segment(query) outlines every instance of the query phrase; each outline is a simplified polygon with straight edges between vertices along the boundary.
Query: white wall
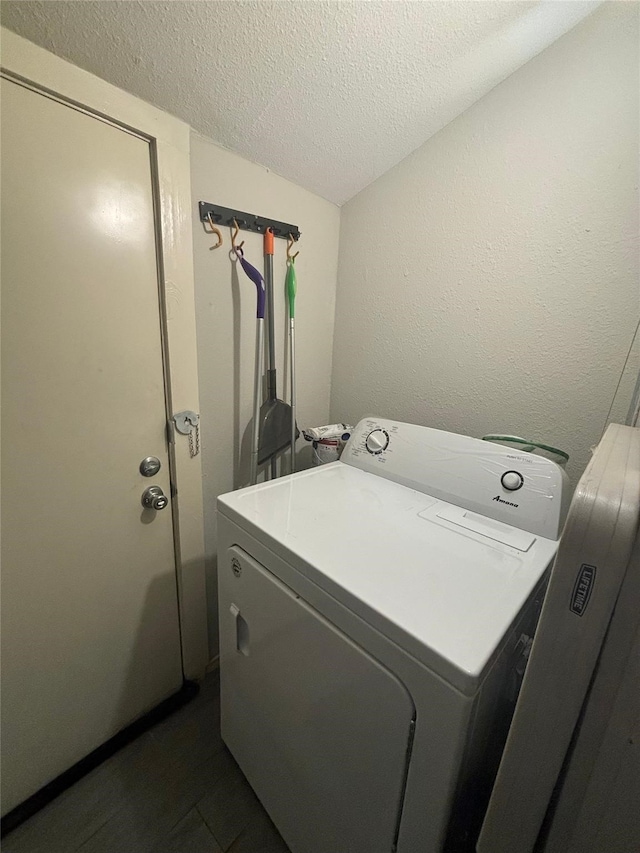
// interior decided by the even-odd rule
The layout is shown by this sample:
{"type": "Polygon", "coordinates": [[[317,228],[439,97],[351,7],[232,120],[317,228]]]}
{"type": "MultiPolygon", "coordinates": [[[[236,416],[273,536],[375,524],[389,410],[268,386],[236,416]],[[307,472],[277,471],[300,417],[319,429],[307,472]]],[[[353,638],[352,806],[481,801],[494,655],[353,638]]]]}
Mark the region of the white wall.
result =
{"type": "MultiPolygon", "coordinates": [[[[196,206],[202,200],[298,225],[303,235],[295,249],[301,251],[296,263],[298,290],[296,306],[296,357],[298,424],[308,426],[328,422],[340,208],[219,146],[197,133],[191,135],[192,193],[194,224],[194,254],[201,412],[201,429],[210,650],[213,657],[217,652],[216,539],[216,496],[248,483],[247,429],[252,413],[256,296],[255,286],[229,259],[230,237],[228,229],[223,229],[225,244],[220,249],[209,251],[216,239],[204,234],[196,206]]],[[[282,398],[288,376],[283,373],[283,357],[286,345],[284,285],[286,240],[276,239],[274,263],[278,365],[278,395],[282,398]]],[[[263,270],[262,236],[242,231],[247,261],[263,270]]],[[[304,466],[309,450],[308,444],[302,451],[300,464],[304,466]]]]}
{"type": "Polygon", "coordinates": [[[575,482],[588,460],[589,448],[599,440],[639,315],[638,243],[638,5],[610,2],[496,88],[391,171],[343,206],[330,419],[356,422],[364,414],[377,414],[478,436],[499,431],[545,440],[570,452],[569,472],[575,482]]]}

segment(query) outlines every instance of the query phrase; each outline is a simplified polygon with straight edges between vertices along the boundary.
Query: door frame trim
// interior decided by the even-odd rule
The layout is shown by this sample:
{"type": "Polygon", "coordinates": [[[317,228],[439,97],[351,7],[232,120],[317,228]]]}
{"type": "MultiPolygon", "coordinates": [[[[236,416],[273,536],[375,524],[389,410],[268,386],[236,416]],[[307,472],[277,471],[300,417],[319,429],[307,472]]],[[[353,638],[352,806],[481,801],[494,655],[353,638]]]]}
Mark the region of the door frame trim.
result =
{"type": "MultiPolygon", "coordinates": [[[[188,410],[199,411],[190,170],[190,127],[183,122],[37,46],[1,26],[2,63],[8,77],[127,131],[143,137],[150,142],[152,173],[158,218],[158,266],[167,404],[174,411],[188,410]]],[[[204,529],[201,456],[190,457],[187,437],[168,442],[172,469],[174,530],[179,612],[184,676],[189,679],[203,677],[209,658],[208,647],[204,551],[204,529]]]]}

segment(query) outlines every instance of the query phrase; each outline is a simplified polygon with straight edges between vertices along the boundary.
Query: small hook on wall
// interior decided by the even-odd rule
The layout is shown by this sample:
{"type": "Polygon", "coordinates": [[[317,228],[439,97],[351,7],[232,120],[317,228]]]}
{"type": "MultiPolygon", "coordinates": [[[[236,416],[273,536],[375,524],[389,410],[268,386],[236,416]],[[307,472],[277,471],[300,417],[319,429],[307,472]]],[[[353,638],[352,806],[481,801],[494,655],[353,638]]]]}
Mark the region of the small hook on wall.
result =
{"type": "Polygon", "coordinates": [[[287,239],[287,248],[286,253],[287,261],[293,262],[299,254],[299,251],[294,254],[291,254],[291,250],[295,242],[294,237],[290,234],[287,239]]]}
{"type": "Polygon", "coordinates": [[[217,238],[218,242],[214,245],[210,246],[210,250],[216,249],[222,246],[223,242],[223,236],[219,228],[215,224],[212,217],[211,213],[207,213],[207,221],[210,227],[211,231],[206,231],[206,227],[204,232],[214,234],[217,238]]]}
{"type": "Polygon", "coordinates": [[[236,220],[237,219],[233,219],[233,231],[231,237],[232,249],[235,253],[244,246],[244,241],[236,245],[236,240],[238,236],[240,228],[236,220]]]}

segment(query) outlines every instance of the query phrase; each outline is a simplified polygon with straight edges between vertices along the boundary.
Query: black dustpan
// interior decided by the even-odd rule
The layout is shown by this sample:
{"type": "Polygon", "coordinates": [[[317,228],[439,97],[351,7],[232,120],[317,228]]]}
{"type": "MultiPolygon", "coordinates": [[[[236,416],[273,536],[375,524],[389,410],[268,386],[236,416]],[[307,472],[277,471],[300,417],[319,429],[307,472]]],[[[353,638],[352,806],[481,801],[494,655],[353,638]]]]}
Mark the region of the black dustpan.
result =
{"type": "MultiPolygon", "coordinates": [[[[262,464],[291,446],[291,406],[283,401],[278,399],[275,394],[275,370],[272,386],[269,390],[269,397],[261,406],[259,419],[260,427],[260,432],[258,454],[258,464],[262,464]]],[[[271,371],[268,371],[269,384],[271,385],[271,371]]],[[[300,435],[296,426],[296,438],[300,435]]]]}

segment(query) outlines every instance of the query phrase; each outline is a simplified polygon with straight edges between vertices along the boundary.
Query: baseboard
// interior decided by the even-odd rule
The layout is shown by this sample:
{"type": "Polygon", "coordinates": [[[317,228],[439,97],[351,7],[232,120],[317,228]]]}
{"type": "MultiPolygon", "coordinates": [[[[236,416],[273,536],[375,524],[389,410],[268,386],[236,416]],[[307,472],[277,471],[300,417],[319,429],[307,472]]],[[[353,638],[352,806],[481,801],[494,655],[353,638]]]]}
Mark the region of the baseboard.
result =
{"type": "Polygon", "coordinates": [[[36,813],[88,773],[153,726],[195,697],[200,692],[197,682],[185,680],[180,689],[144,715],[136,720],[36,792],[5,815],[0,822],[0,838],[5,836],[36,813]]]}

